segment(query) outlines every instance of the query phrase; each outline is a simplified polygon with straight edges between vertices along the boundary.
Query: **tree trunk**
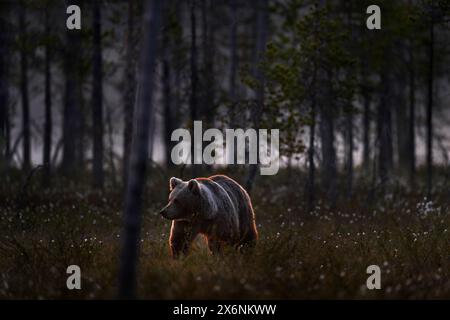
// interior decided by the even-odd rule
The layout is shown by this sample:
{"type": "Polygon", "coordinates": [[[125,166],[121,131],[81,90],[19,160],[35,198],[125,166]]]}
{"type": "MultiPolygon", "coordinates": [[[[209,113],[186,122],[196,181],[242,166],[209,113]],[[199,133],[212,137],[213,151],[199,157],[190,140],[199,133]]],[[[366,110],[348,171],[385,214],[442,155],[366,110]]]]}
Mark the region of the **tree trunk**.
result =
{"type": "Polygon", "coordinates": [[[408,52],[409,50],[409,106],[408,139],[408,143],[409,175],[410,185],[412,189],[415,187],[416,155],[415,144],[415,68],[414,63],[415,63],[412,40],[410,39],[408,52]]]}
{"type": "Polygon", "coordinates": [[[231,59],[230,68],[229,91],[230,89],[230,100],[232,105],[231,116],[231,125],[232,127],[236,126],[237,99],[237,76],[238,64],[237,37],[238,26],[237,15],[237,0],[230,0],[231,14],[230,42],[231,59]]]}
{"type": "Polygon", "coordinates": [[[312,98],[311,96],[310,123],[309,137],[308,156],[308,171],[307,194],[307,200],[308,212],[312,212],[314,210],[315,202],[315,165],[314,161],[315,149],[315,136],[316,114],[316,105],[317,101],[316,92],[316,78],[317,68],[316,63],[314,60],[313,71],[313,77],[311,89],[312,98]]]}
{"type": "MultiPolygon", "coordinates": [[[[62,125],[63,127],[63,143],[62,170],[64,175],[72,175],[75,169],[78,157],[77,153],[80,151],[79,140],[83,139],[79,124],[81,111],[80,98],[80,69],[81,41],[79,32],[68,30],[66,32],[66,40],[64,56],[65,90],[64,102],[63,119],[62,125]]],[[[73,4],[79,5],[81,3],[72,1],[73,4]]]]}
{"type": "Polygon", "coordinates": [[[378,159],[379,165],[379,177],[382,189],[383,190],[391,172],[392,166],[392,137],[391,116],[391,112],[388,104],[390,93],[389,91],[390,83],[389,77],[385,67],[381,72],[381,83],[380,102],[378,107],[377,122],[377,133],[379,148],[379,155],[378,159]]]}
{"type": "Polygon", "coordinates": [[[21,92],[22,114],[22,125],[23,145],[22,143],[23,151],[23,162],[22,167],[24,171],[28,171],[31,167],[31,143],[30,120],[29,100],[28,89],[28,49],[27,33],[26,10],[26,6],[23,0],[21,0],[19,8],[19,25],[21,42],[20,40],[20,88],[21,92]]]}
{"type": "MultiPolygon", "coordinates": [[[[70,70],[71,68],[67,66],[68,61],[66,61],[65,82],[65,98],[63,116],[63,143],[62,168],[65,175],[70,174],[74,168],[75,154],[75,136],[76,124],[74,120],[75,109],[76,107],[75,88],[75,81],[70,70]]],[[[70,59],[66,56],[66,60],[70,59]]]]}
{"type": "MultiPolygon", "coordinates": [[[[78,170],[84,170],[86,147],[86,143],[88,138],[86,134],[87,130],[87,116],[91,108],[90,104],[86,108],[86,100],[84,96],[83,83],[84,78],[81,69],[78,69],[78,76],[76,96],[78,102],[78,106],[79,106],[76,110],[76,133],[75,137],[76,141],[76,158],[75,165],[78,170]]],[[[83,58],[84,47],[82,44],[79,51],[80,57],[80,68],[83,64],[84,56],[83,58]]],[[[82,39],[80,36],[80,43],[82,43],[82,39]]]]}
{"type": "MultiPolygon", "coordinates": [[[[323,94],[319,101],[320,125],[319,127],[320,131],[322,160],[321,167],[321,182],[322,188],[326,194],[329,205],[331,209],[335,208],[337,199],[336,181],[337,177],[337,171],[335,141],[335,128],[336,107],[333,89],[334,73],[331,67],[322,67],[318,72],[319,83],[323,84],[323,94]]],[[[321,0],[319,3],[318,8],[322,9],[327,7],[327,1],[321,0]]]]}
{"type": "MultiPolygon", "coordinates": [[[[322,175],[321,180],[323,188],[327,195],[328,201],[331,208],[334,208],[336,204],[336,178],[337,174],[336,161],[336,152],[334,144],[334,118],[333,103],[331,99],[330,89],[328,89],[327,97],[320,105],[320,115],[321,119],[320,124],[321,148],[322,152],[322,175]]],[[[331,86],[332,75],[328,74],[327,86],[331,86]]]]}
{"type": "MultiPolygon", "coordinates": [[[[335,143],[335,122],[334,118],[337,116],[336,111],[336,105],[334,101],[333,83],[335,75],[334,74],[332,68],[321,68],[318,72],[319,83],[323,84],[323,94],[319,100],[320,126],[319,124],[320,133],[322,162],[321,160],[321,182],[322,188],[326,195],[328,203],[331,209],[335,208],[337,200],[337,190],[336,186],[337,172],[337,165],[335,143]]],[[[320,6],[322,9],[326,5],[325,1],[321,1],[320,6]]]]}
{"type": "MultiPolygon", "coordinates": [[[[196,0],[190,0],[190,11],[191,33],[190,60],[191,85],[190,104],[190,111],[192,126],[199,116],[198,111],[198,84],[197,47],[196,40],[197,42],[196,29],[196,0]]],[[[191,154],[192,176],[194,177],[198,176],[198,169],[195,163],[195,144],[193,140],[191,143],[191,154]]]]}
{"type": "Polygon", "coordinates": [[[92,62],[93,66],[93,81],[92,104],[93,150],[93,184],[94,188],[102,189],[104,184],[103,155],[104,146],[103,141],[103,90],[102,86],[103,82],[102,75],[102,56],[101,33],[101,7],[100,0],[93,0],[93,58],[92,62]]]}
{"type": "Polygon", "coordinates": [[[181,1],[178,2],[174,11],[175,20],[179,28],[179,32],[175,34],[172,41],[174,53],[173,67],[174,81],[174,88],[172,88],[173,96],[173,124],[174,128],[178,127],[180,119],[180,113],[182,109],[183,100],[182,98],[183,92],[182,83],[182,72],[185,66],[184,53],[184,45],[183,41],[184,37],[183,32],[183,28],[181,28],[183,16],[182,14],[183,8],[182,4],[186,2],[181,1]]]}
{"type": "MultiPolygon", "coordinates": [[[[316,188],[315,184],[316,174],[316,170],[314,161],[315,151],[316,120],[317,98],[317,71],[318,73],[317,59],[318,58],[314,57],[312,63],[312,78],[310,94],[311,94],[310,120],[309,133],[308,160],[308,179],[306,185],[306,196],[308,212],[312,212],[315,208],[316,188]]],[[[317,22],[314,22],[314,39],[317,40],[317,22]]]]}
{"type": "Polygon", "coordinates": [[[407,169],[409,161],[408,156],[408,125],[407,112],[406,89],[406,83],[404,77],[398,77],[395,86],[396,91],[395,94],[395,106],[394,104],[395,112],[396,128],[398,164],[399,169],[403,173],[407,169]]]}
{"type": "Polygon", "coordinates": [[[9,108],[9,92],[8,92],[6,108],[5,119],[5,164],[7,169],[10,166],[12,158],[11,143],[11,122],[9,108]]]}
{"type": "Polygon", "coordinates": [[[113,129],[113,125],[111,117],[112,113],[112,112],[111,108],[107,108],[106,111],[106,123],[107,127],[108,145],[108,156],[112,187],[117,189],[117,178],[115,162],[114,144],[113,129]]]}
{"type": "MultiPolygon", "coordinates": [[[[353,193],[353,164],[354,162],[353,157],[354,143],[353,138],[354,140],[353,127],[353,110],[349,110],[346,116],[346,136],[347,140],[346,143],[347,147],[346,164],[346,194],[347,198],[351,198],[353,193]]],[[[353,107],[353,105],[350,106],[353,107]]]]}
{"type": "Polygon", "coordinates": [[[157,40],[160,27],[161,7],[161,0],[147,0],[145,8],[144,27],[144,36],[139,79],[139,92],[136,106],[135,121],[135,126],[133,132],[133,138],[128,178],[125,194],[123,241],[120,263],[119,284],[119,297],[129,299],[136,297],[136,279],[141,222],[142,200],[143,193],[146,174],[147,161],[149,150],[149,133],[151,129],[148,124],[152,123],[153,111],[153,102],[152,104],[154,85],[153,81],[155,71],[157,52],[157,40]]]}
{"type": "Polygon", "coordinates": [[[433,12],[430,18],[429,36],[428,55],[429,60],[428,65],[428,92],[427,97],[426,120],[426,154],[427,182],[427,195],[429,199],[431,199],[432,193],[432,186],[433,146],[433,124],[432,120],[433,112],[433,95],[434,67],[434,31],[433,12]]]}
{"type": "Polygon", "coordinates": [[[214,49],[215,51],[214,35],[215,31],[214,26],[214,22],[213,1],[209,0],[202,0],[202,34],[203,56],[204,71],[203,92],[203,103],[201,115],[206,122],[206,126],[212,126],[214,122],[215,108],[215,89],[214,66],[214,49]]]}
{"type": "Polygon", "coordinates": [[[171,134],[174,129],[174,125],[171,86],[171,66],[170,62],[171,52],[170,30],[169,26],[171,17],[170,18],[172,1],[166,1],[164,11],[165,23],[165,28],[162,40],[162,80],[164,124],[165,150],[165,156],[166,168],[173,168],[173,163],[171,160],[171,151],[174,143],[171,139],[171,134]]]}
{"type": "Polygon", "coordinates": [[[124,120],[123,143],[123,185],[126,186],[128,168],[133,126],[133,118],[136,90],[135,65],[135,45],[136,47],[135,38],[135,22],[134,18],[135,10],[134,0],[128,0],[128,14],[127,25],[126,70],[125,72],[126,76],[125,83],[124,106],[124,120]]]}
{"type": "Polygon", "coordinates": [[[49,13],[50,9],[50,6],[47,6],[45,13],[45,32],[46,36],[45,51],[45,111],[44,134],[43,161],[43,176],[42,185],[46,188],[50,187],[51,183],[51,157],[52,135],[52,106],[51,85],[52,81],[51,66],[51,62],[52,56],[50,39],[51,31],[51,26],[49,13]]]}
{"type": "Polygon", "coordinates": [[[0,176],[8,168],[9,148],[9,128],[8,130],[9,122],[9,60],[11,47],[10,46],[10,40],[9,13],[10,7],[8,3],[0,3],[0,43],[3,43],[0,47],[0,176]]]}
{"type": "MultiPolygon", "coordinates": [[[[354,161],[353,156],[354,147],[353,118],[353,104],[352,100],[349,100],[349,110],[347,110],[346,119],[346,150],[347,148],[346,161],[346,195],[349,200],[352,196],[353,192],[353,165],[354,161]]],[[[349,0],[347,8],[347,22],[349,30],[350,36],[350,41],[354,41],[355,39],[352,22],[352,2],[349,0]]],[[[351,72],[349,72],[348,76],[351,77],[351,72]]]]}
{"type": "MultiPolygon", "coordinates": [[[[258,0],[256,3],[256,38],[255,51],[253,65],[255,78],[258,83],[258,87],[256,90],[256,105],[251,112],[251,117],[253,124],[255,130],[259,130],[261,116],[263,111],[264,101],[264,91],[265,83],[263,74],[258,65],[264,54],[267,42],[267,27],[269,22],[268,9],[269,11],[268,0],[258,0]]],[[[258,164],[249,164],[249,170],[245,185],[247,192],[250,192],[253,186],[259,166],[258,164]]],[[[259,158],[259,136],[257,139],[257,144],[258,160],[259,158]]]]}
{"type": "Polygon", "coordinates": [[[370,117],[371,112],[370,103],[371,105],[370,97],[369,88],[367,84],[367,76],[368,71],[367,62],[365,58],[363,57],[361,73],[362,85],[363,111],[362,117],[363,133],[362,142],[363,140],[363,166],[365,175],[368,176],[370,172],[371,165],[370,156],[371,155],[370,148],[370,135],[371,125],[370,117]]]}

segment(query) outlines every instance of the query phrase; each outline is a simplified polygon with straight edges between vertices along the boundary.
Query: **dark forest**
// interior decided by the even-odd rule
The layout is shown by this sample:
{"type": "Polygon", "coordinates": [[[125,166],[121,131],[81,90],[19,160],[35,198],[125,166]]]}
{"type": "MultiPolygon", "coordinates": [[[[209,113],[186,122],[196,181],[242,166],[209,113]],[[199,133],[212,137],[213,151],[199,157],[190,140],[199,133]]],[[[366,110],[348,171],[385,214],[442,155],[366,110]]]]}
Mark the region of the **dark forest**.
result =
{"type": "MultiPolygon", "coordinates": [[[[0,299],[106,299],[117,298],[176,299],[421,299],[450,298],[450,1],[426,0],[371,1],[315,0],[147,0],[16,0],[0,0],[0,299]],[[171,177],[187,180],[224,174],[238,182],[250,194],[259,238],[254,248],[240,252],[226,246],[219,254],[211,253],[202,236],[195,238],[187,255],[173,259],[168,245],[171,224],[158,213],[168,202],[171,177]],[[243,149],[233,148],[232,163],[176,163],[173,154],[178,142],[171,137],[178,128],[194,133],[194,121],[201,121],[203,131],[214,128],[225,134],[225,129],[279,129],[279,150],[270,149],[270,158],[280,162],[276,175],[261,175],[262,162],[251,162],[251,137],[243,149]],[[369,265],[380,266],[381,290],[366,288],[369,265]],[[81,271],[81,289],[69,290],[67,267],[76,264],[81,271]],[[71,4],[80,8],[80,28],[69,28],[72,12],[66,11],[71,4]],[[379,7],[379,28],[369,28],[371,4],[379,7]],[[245,163],[236,162],[241,153],[245,163]]],[[[255,137],[255,150],[261,150],[262,135],[255,137]]],[[[203,139],[198,147],[205,149],[209,142],[203,139]]],[[[188,151],[196,152],[193,142],[188,151]]]]}

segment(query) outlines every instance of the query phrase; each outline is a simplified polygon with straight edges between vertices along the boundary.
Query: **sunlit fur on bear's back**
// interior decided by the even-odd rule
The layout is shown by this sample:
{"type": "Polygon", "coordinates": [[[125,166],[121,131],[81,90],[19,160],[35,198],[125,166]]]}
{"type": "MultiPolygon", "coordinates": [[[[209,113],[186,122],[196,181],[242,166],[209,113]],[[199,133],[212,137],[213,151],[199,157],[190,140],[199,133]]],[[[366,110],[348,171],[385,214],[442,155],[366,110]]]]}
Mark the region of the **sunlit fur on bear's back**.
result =
{"type": "Polygon", "coordinates": [[[195,179],[199,184],[200,188],[201,202],[202,200],[201,206],[202,216],[210,219],[217,218],[221,220],[228,220],[231,225],[234,225],[237,229],[239,226],[239,221],[238,208],[230,195],[222,185],[208,178],[199,178],[195,179]]]}
{"type": "Polygon", "coordinates": [[[225,190],[232,202],[237,212],[239,221],[240,241],[242,244],[256,240],[258,236],[255,223],[255,217],[250,197],[244,188],[234,180],[224,175],[217,175],[207,178],[218,184],[225,190]]]}

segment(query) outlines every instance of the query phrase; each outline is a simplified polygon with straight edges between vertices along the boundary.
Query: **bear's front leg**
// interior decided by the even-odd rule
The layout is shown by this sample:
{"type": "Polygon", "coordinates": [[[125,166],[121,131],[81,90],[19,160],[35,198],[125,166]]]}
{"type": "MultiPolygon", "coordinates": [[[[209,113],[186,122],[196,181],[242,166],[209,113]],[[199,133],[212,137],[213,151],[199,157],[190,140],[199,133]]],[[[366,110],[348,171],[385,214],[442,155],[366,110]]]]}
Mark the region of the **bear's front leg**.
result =
{"type": "Polygon", "coordinates": [[[217,255],[215,254],[220,254],[222,251],[222,243],[220,240],[216,239],[208,239],[208,246],[212,254],[217,255]]]}
{"type": "Polygon", "coordinates": [[[190,245],[195,236],[190,223],[186,221],[173,221],[172,224],[170,237],[169,242],[171,250],[172,256],[177,259],[181,254],[185,255],[188,253],[190,245]]]}

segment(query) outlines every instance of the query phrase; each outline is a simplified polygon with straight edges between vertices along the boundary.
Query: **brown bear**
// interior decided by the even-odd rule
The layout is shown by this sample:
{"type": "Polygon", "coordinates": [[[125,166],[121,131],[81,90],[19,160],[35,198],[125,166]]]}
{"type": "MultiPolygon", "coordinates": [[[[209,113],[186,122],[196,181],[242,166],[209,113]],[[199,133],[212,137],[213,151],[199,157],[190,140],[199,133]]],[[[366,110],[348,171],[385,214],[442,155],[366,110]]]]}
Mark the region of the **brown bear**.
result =
{"type": "Polygon", "coordinates": [[[247,245],[251,245],[256,242],[258,235],[255,223],[255,218],[251,200],[245,189],[232,179],[224,175],[217,175],[207,178],[198,178],[185,181],[172,177],[169,184],[170,188],[169,203],[159,212],[164,218],[173,220],[169,242],[172,254],[175,257],[188,252],[190,244],[198,234],[202,234],[206,237],[209,249],[214,253],[220,252],[223,245],[228,244],[237,248],[247,245]]]}

